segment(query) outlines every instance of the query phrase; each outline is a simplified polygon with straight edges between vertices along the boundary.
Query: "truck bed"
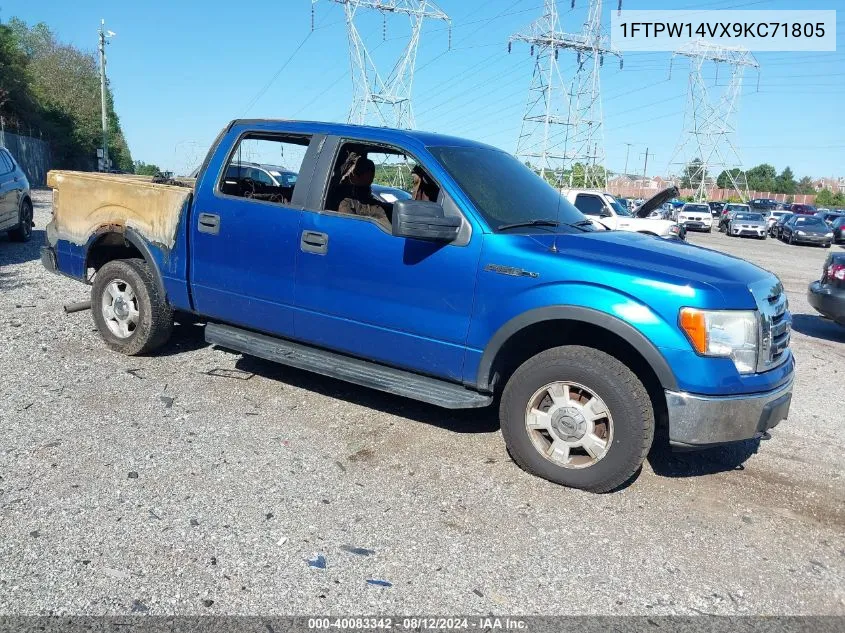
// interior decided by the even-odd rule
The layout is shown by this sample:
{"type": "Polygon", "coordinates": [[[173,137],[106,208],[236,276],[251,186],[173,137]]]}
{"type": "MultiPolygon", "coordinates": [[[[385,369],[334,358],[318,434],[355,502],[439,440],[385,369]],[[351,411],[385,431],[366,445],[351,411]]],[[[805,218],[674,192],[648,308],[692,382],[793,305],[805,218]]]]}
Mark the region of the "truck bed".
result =
{"type": "Polygon", "coordinates": [[[53,221],[47,226],[49,241],[65,240],[78,245],[84,245],[92,235],[100,231],[103,227],[120,228],[132,228],[151,242],[172,249],[175,240],[180,217],[193,192],[191,180],[184,182],[188,186],[154,183],[151,177],[141,176],[69,171],[49,171],[47,183],[53,190],[53,221]]]}

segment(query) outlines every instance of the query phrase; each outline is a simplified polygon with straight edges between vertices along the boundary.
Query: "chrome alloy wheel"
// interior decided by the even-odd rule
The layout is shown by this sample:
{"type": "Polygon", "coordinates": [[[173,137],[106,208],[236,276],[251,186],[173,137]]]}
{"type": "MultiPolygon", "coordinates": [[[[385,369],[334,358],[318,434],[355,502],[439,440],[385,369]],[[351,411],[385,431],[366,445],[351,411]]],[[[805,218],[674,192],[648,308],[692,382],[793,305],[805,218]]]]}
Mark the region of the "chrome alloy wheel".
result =
{"type": "Polygon", "coordinates": [[[545,457],[557,465],[568,468],[584,468],[594,465],[607,454],[613,439],[613,423],[608,407],[601,398],[585,386],[571,382],[555,382],[538,389],[528,402],[525,417],[526,430],[535,448],[545,457]]]}
{"type": "Polygon", "coordinates": [[[124,339],[129,338],[137,328],[139,321],[139,309],[138,300],[132,287],[122,279],[114,279],[107,287],[101,298],[101,311],[105,323],[114,336],[124,339]]]}

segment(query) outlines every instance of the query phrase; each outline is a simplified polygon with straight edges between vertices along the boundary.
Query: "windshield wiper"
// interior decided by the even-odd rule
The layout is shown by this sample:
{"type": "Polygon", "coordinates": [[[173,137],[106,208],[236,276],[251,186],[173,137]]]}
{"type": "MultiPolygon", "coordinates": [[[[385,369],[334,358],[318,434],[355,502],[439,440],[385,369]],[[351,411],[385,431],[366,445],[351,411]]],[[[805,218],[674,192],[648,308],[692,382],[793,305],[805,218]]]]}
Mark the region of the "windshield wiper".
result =
{"type": "Polygon", "coordinates": [[[533,220],[508,224],[503,224],[497,227],[497,231],[508,230],[508,229],[537,226],[556,227],[561,224],[557,221],[545,219],[537,219],[533,220]]]}

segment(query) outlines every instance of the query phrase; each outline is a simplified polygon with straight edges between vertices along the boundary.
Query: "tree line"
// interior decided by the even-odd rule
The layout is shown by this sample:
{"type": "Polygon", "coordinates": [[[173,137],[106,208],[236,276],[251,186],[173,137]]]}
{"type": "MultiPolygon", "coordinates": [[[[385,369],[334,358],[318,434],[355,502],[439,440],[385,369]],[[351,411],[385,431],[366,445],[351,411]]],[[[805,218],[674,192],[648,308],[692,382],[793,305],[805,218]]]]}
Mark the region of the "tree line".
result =
{"type": "MultiPolygon", "coordinates": [[[[812,180],[808,175],[797,181],[791,168],[787,166],[778,174],[776,168],[772,164],[763,163],[745,171],[738,168],[723,171],[716,177],[716,186],[721,189],[733,189],[735,183],[742,189],[746,189],[750,191],[768,192],[790,196],[799,195],[811,195],[817,193],[812,180]]],[[[698,188],[703,180],[709,175],[706,169],[702,169],[702,161],[698,157],[686,165],[681,178],[681,188],[698,188]]]]}
{"type": "MultiPolygon", "coordinates": [[[[96,168],[97,150],[102,144],[100,81],[98,63],[95,54],[61,42],[46,24],[40,23],[31,26],[19,19],[13,18],[6,23],[0,23],[0,115],[8,131],[36,128],[50,145],[54,168],[89,170],[96,168]]],[[[134,167],[130,151],[122,131],[119,119],[115,112],[112,91],[107,88],[106,100],[109,123],[109,154],[114,168],[132,172],[134,167]]]]}

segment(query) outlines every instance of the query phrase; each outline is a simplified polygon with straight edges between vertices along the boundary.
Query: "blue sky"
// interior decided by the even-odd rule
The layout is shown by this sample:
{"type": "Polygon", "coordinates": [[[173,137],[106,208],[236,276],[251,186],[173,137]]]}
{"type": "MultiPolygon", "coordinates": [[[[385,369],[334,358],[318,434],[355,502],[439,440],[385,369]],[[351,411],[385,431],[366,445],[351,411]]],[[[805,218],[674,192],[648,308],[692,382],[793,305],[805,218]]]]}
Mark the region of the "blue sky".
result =
{"type": "MultiPolygon", "coordinates": [[[[346,121],[351,95],[347,41],[341,6],[322,0],[316,6],[316,29],[311,35],[311,0],[254,0],[249,3],[197,0],[127,2],[84,0],[4,0],[0,16],[4,21],[15,15],[31,23],[45,20],[63,40],[93,51],[100,18],[117,34],[108,50],[108,69],[116,107],[134,157],[181,173],[199,163],[221,127],[232,118],[246,116],[346,121]]],[[[442,0],[437,4],[452,17],[452,51],[443,24],[433,22],[425,29],[419,52],[413,102],[418,128],[477,139],[514,152],[532,71],[532,60],[524,45],[507,54],[507,38],[541,15],[542,0],[442,0]]],[[[760,53],[755,56],[761,64],[760,88],[754,71],[746,75],[737,128],[744,165],[751,166],[766,161],[781,169],[789,164],[798,176],[845,176],[845,129],[841,112],[845,96],[845,53],[760,53]]],[[[607,164],[614,171],[624,169],[627,143],[631,143],[629,171],[642,170],[643,153],[649,148],[649,174],[664,174],[682,129],[687,77],[677,63],[669,80],[669,53],[628,53],[623,70],[606,63],[602,76],[607,164]]],[[[794,9],[796,3],[786,0],[625,0],[625,9],[794,9]]],[[[392,54],[406,25],[389,20],[384,44],[380,18],[362,22],[362,33],[380,53],[392,54]]],[[[558,3],[565,31],[579,30],[585,17],[587,0],[577,0],[574,11],[565,0],[558,3]]],[[[802,0],[801,9],[831,9],[842,5],[841,0],[802,0]]],[[[604,19],[607,27],[617,1],[605,1],[604,19]]],[[[845,12],[840,13],[837,29],[845,28],[845,12]]]]}

